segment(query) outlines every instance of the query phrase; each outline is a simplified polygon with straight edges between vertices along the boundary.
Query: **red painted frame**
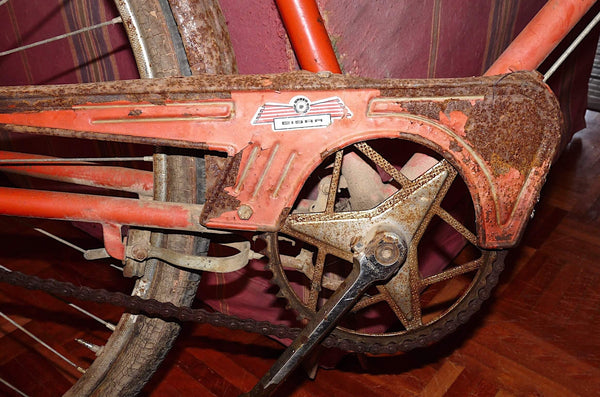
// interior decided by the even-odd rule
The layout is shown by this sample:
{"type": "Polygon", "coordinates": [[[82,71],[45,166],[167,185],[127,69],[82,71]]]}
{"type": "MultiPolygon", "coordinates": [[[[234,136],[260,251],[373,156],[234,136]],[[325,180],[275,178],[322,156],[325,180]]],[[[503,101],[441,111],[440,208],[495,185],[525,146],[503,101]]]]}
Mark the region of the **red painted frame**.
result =
{"type": "MultiPolygon", "coordinates": [[[[232,100],[171,103],[161,107],[151,104],[114,103],[86,105],[68,110],[0,114],[0,123],[56,128],[67,125],[70,130],[88,131],[91,137],[118,139],[118,120],[125,120],[131,111],[145,105],[145,123],[128,123],[126,136],[169,141],[173,145],[198,147],[225,152],[231,156],[241,153],[241,169],[255,167],[259,170],[270,168],[285,171],[294,155],[303,146],[312,144],[303,133],[288,135],[284,144],[268,140],[275,136],[268,126],[262,126],[265,138],[259,143],[254,139],[256,135],[243,124],[263,103],[270,101],[285,102],[304,92],[299,91],[277,92],[232,92],[232,100]],[[206,127],[201,133],[184,126],[170,129],[169,136],[165,136],[163,117],[176,118],[183,114],[200,122],[206,127]],[[260,155],[253,158],[254,148],[271,148],[260,155]],[[278,147],[276,163],[267,166],[275,157],[272,150],[278,147]],[[254,146],[247,147],[254,140],[254,146]]],[[[123,259],[119,225],[125,224],[156,228],[165,228],[204,231],[200,222],[202,207],[99,196],[0,188],[0,214],[98,222],[104,224],[106,249],[116,258],[123,259]],[[61,203],[71,203],[68,208],[61,203]]],[[[381,94],[376,90],[331,90],[311,93],[312,101],[334,95],[340,96],[356,116],[352,119],[340,120],[325,144],[294,164],[294,181],[303,181],[321,160],[322,156],[348,144],[366,139],[397,136],[396,131],[436,143],[438,149],[451,154],[451,142],[446,138],[449,126],[454,127],[457,121],[417,124],[406,118],[392,116],[398,112],[391,103],[373,101],[381,94]],[[377,120],[377,112],[390,117],[377,120]],[[349,130],[357,131],[353,136],[349,130]]],[[[536,68],[573,26],[596,1],[550,0],[486,74],[490,75],[536,68]]],[[[469,179],[470,166],[477,163],[477,154],[466,151],[460,155],[450,154],[454,165],[465,174],[481,207],[480,220],[485,224],[494,224],[498,227],[482,237],[482,247],[500,248],[512,245],[520,233],[535,200],[536,189],[522,186],[517,195],[521,204],[493,194],[479,194],[489,190],[489,176],[475,172],[469,179]],[[507,219],[495,220],[503,210],[521,214],[511,220],[513,225],[506,225],[507,219]],[[511,236],[503,240],[499,233],[501,229],[510,230],[511,236]]],[[[309,51],[297,51],[302,67],[314,71],[340,71],[314,1],[280,0],[278,4],[292,40],[299,48],[310,42],[309,51]]],[[[246,186],[283,186],[275,195],[273,190],[269,198],[261,203],[269,209],[253,208],[252,222],[243,222],[235,211],[223,213],[205,223],[207,227],[233,229],[269,230],[274,227],[273,214],[280,215],[296,196],[301,186],[298,182],[284,187],[282,173],[273,175],[266,173],[240,173],[234,189],[241,203],[249,202],[259,191],[246,186]]],[[[21,173],[70,181],[146,194],[150,191],[150,174],[139,171],[95,166],[78,165],[57,167],[33,166],[22,167],[21,173]]],[[[540,184],[550,164],[552,153],[548,152],[544,161],[537,165],[536,172],[541,172],[532,183],[540,184]]],[[[0,158],[25,158],[20,154],[0,151],[0,158]]],[[[514,180],[496,181],[510,190],[514,180]]]]}

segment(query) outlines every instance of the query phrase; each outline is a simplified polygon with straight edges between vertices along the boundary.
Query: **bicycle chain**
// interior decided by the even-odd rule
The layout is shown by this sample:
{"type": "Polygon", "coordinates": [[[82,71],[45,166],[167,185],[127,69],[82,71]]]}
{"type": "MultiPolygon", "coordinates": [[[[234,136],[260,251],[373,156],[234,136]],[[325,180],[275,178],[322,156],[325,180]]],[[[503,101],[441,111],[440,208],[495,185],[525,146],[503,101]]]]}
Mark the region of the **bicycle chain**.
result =
{"type": "MultiPolygon", "coordinates": [[[[203,309],[195,309],[175,305],[169,302],[162,302],[152,299],[144,299],[140,297],[128,295],[120,292],[113,292],[102,289],[96,289],[84,286],[77,286],[68,282],[63,282],[53,279],[44,279],[14,271],[0,269],[0,282],[6,283],[31,290],[40,290],[53,295],[59,295],[65,297],[122,307],[133,313],[144,313],[148,315],[168,319],[205,323],[215,326],[261,334],[265,336],[272,336],[282,339],[295,339],[301,329],[250,319],[245,319],[235,316],[217,312],[213,312],[203,309]]],[[[330,335],[322,344],[327,347],[339,347],[344,346],[351,351],[366,351],[364,346],[355,346],[358,344],[330,335]],[[347,342],[351,342],[350,346],[347,342]]]]}
{"type": "MultiPolygon", "coordinates": [[[[195,309],[175,305],[169,302],[162,302],[152,299],[146,299],[121,293],[81,286],[52,279],[43,279],[38,277],[0,268],[0,282],[6,283],[31,290],[40,290],[50,294],[122,307],[133,313],[141,313],[166,319],[174,319],[185,322],[189,321],[209,324],[215,326],[276,337],[280,339],[295,339],[302,329],[250,319],[245,319],[232,315],[200,309],[195,309]]],[[[400,343],[392,341],[382,344],[371,342],[367,338],[360,340],[350,339],[336,334],[335,330],[323,340],[322,345],[328,348],[336,348],[346,351],[375,354],[391,354],[428,345],[438,340],[440,336],[450,334],[459,324],[452,322],[433,332],[421,335],[416,335],[413,341],[404,341],[400,343]]],[[[464,321],[478,310],[483,302],[488,296],[498,280],[498,276],[503,267],[503,260],[488,276],[484,284],[477,294],[477,298],[470,302],[468,309],[458,314],[464,321]]]]}

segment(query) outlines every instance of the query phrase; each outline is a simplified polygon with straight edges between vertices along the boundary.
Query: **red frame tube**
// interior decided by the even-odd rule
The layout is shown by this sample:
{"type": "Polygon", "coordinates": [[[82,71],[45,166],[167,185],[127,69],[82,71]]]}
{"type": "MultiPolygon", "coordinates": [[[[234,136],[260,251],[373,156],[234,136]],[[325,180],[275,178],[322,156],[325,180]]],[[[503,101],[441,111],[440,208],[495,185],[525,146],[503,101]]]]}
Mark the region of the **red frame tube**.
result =
{"type": "MultiPolygon", "coordinates": [[[[28,176],[76,184],[136,193],[142,195],[151,196],[153,191],[153,172],[119,167],[79,164],[74,165],[46,163],[42,165],[0,165],[0,171],[15,173],[28,176]]],[[[4,160],[29,159],[58,159],[53,157],[6,151],[0,151],[0,159],[4,160]]]]}
{"type": "Polygon", "coordinates": [[[515,39],[510,45],[487,71],[484,75],[497,75],[519,70],[535,70],[546,58],[592,6],[597,0],[549,0],[546,4],[515,39]]]}
{"type": "Polygon", "coordinates": [[[275,0],[290,40],[299,63],[302,69],[314,72],[329,71],[335,73],[342,73],[318,7],[314,0],[275,0]]]}
{"type": "Polygon", "coordinates": [[[199,223],[199,218],[202,207],[183,204],[92,195],[0,187],[0,206],[3,215],[90,222],[131,225],[145,227],[197,231],[205,230],[199,223]]]}

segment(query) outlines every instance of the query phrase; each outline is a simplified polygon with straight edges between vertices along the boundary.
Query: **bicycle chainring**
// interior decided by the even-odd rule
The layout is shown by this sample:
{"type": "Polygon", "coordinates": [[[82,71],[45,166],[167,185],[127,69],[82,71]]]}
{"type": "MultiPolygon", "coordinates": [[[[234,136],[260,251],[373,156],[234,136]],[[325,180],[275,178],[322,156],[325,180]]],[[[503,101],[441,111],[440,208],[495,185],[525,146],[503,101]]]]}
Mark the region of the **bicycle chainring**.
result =
{"type": "Polygon", "coordinates": [[[407,350],[437,341],[464,323],[477,311],[496,283],[503,266],[504,253],[477,248],[477,239],[470,229],[451,215],[448,208],[449,196],[458,195],[451,205],[467,203],[465,219],[470,219],[468,193],[454,167],[433,154],[416,152],[401,168],[385,158],[397,156],[398,151],[390,150],[393,141],[359,143],[338,152],[326,161],[313,173],[315,181],[307,180],[304,191],[312,191],[312,201],[309,194],[300,199],[285,220],[279,232],[271,232],[261,235],[266,244],[267,268],[273,275],[271,280],[279,289],[278,296],[284,298],[301,319],[311,319],[352,270],[352,245],[359,241],[367,242],[374,231],[392,228],[405,238],[408,245],[408,255],[405,263],[391,281],[368,290],[332,333],[339,338],[370,346],[393,346],[392,350],[407,350]],[[435,244],[447,244],[452,239],[455,248],[442,259],[437,258],[433,271],[423,264],[431,263],[428,251],[441,249],[435,244]]]}
{"type": "MultiPolygon", "coordinates": [[[[414,329],[398,331],[393,329],[389,332],[381,331],[371,333],[338,326],[332,333],[333,339],[341,341],[336,347],[343,350],[364,351],[375,354],[408,351],[433,344],[453,332],[461,325],[467,322],[480,308],[483,303],[490,295],[497,283],[504,266],[504,259],[507,254],[507,251],[488,252],[489,257],[468,290],[455,305],[436,320],[414,329]]],[[[266,265],[266,269],[272,272],[271,282],[279,288],[277,296],[286,300],[290,308],[296,312],[300,319],[310,320],[315,312],[301,298],[301,294],[294,288],[286,275],[286,271],[279,258],[278,251],[275,247],[279,240],[277,233],[268,233],[260,237],[267,243],[266,252],[269,259],[266,265]]],[[[374,296],[367,296],[357,303],[359,307],[372,300],[374,296]]],[[[348,316],[354,316],[359,310],[355,308],[348,316]]]]}

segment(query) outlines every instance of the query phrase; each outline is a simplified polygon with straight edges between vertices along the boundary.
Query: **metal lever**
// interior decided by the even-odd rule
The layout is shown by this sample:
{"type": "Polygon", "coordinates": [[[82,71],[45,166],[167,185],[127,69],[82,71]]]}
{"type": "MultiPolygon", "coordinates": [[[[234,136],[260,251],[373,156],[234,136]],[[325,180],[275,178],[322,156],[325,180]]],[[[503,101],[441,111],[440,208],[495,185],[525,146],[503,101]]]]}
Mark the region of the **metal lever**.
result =
{"type": "Polygon", "coordinates": [[[362,294],[374,283],[387,280],[399,270],[406,258],[407,249],[406,244],[397,234],[389,232],[378,232],[365,248],[361,242],[354,246],[354,266],[351,273],[342,284],[274,364],[267,373],[252,390],[244,395],[249,397],[256,396],[266,396],[275,390],[301,362],[336,325],[342,317],[353,305],[362,294]]]}
{"type": "Polygon", "coordinates": [[[126,257],[134,260],[140,262],[150,258],[160,259],[165,262],[181,267],[194,270],[209,271],[219,273],[224,273],[236,271],[246,266],[251,259],[259,259],[264,256],[256,252],[251,249],[251,245],[249,241],[239,241],[241,242],[222,243],[219,245],[230,247],[239,251],[239,253],[224,257],[217,257],[190,255],[183,254],[169,249],[151,246],[150,244],[137,244],[126,247],[126,257]]]}

